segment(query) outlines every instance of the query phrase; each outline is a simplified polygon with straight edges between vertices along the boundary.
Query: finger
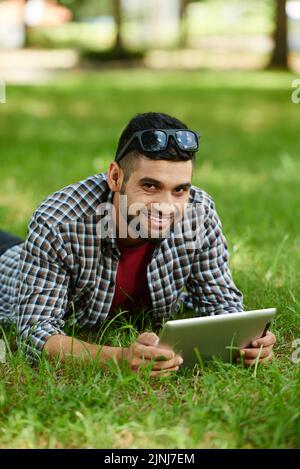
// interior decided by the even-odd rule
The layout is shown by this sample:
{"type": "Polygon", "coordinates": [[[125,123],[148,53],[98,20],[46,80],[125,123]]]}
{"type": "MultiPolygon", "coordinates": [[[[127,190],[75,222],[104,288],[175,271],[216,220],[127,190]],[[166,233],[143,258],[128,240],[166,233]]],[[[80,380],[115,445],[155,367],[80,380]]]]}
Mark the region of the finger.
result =
{"type": "Polygon", "coordinates": [[[163,360],[170,360],[174,358],[175,356],[175,352],[171,349],[164,349],[157,347],[149,346],[145,346],[141,344],[137,343],[136,342],[135,350],[138,354],[140,358],[148,359],[163,360]]]}
{"type": "Polygon", "coordinates": [[[130,363],[130,368],[133,370],[137,370],[143,367],[144,368],[151,367],[152,369],[153,365],[153,360],[142,359],[138,357],[135,357],[130,363]]]}
{"type": "Polygon", "coordinates": [[[173,351],[171,347],[165,344],[159,344],[158,346],[159,340],[159,338],[155,333],[151,332],[146,332],[142,334],[137,338],[136,342],[143,345],[148,346],[155,346],[161,349],[165,350],[169,350],[173,351]]]}
{"type": "Polygon", "coordinates": [[[164,343],[161,343],[161,341],[158,345],[159,348],[166,349],[172,349],[170,346],[164,343]]]}
{"type": "Polygon", "coordinates": [[[242,354],[244,357],[244,359],[254,359],[259,356],[260,358],[264,358],[268,356],[271,352],[271,347],[266,347],[262,348],[257,348],[243,349],[241,350],[242,354]],[[243,354],[244,351],[244,356],[243,354]]]}
{"type": "MultiPolygon", "coordinates": [[[[166,350],[174,352],[172,348],[168,345],[167,344],[159,343],[159,345],[157,345],[157,349],[158,348],[164,351],[166,350]]],[[[175,356],[175,353],[174,354],[175,356]]]]}
{"type": "MultiPolygon", "coordinates": [[[[273,356],[272,354],[271,354],[266,357],[259,360],[259,364],[263,364],[267,363],[272,360],[273,356]]],[[[247,359],[242,363],[247,366],[251,366],[257,363],[255,359],[247,359]]]]}
{"type": "Polygon", "coordinates": [[[137,357],[136,357],[131,361],[130,366],[133,369],[137,369],[143,367],[143,368],[152,367],[150,368],[157,371],[161,370],[170,369],[175,367],[179,367],[183,362],[182,356],[176,355],[173,359],[164,361],[153,361],[153,359],[149,360],[144,359],[144,360],[137,357]]]}
{"type": "Polygon", "coordinates": [[[254,347],[258,347],[262,345],[265,347],[267,346],[274,345],[276,342],[276,336],[272,333],[269,331],[268,330],[266,336],[260,338],[253,341],[251,345],[254,347]]]}
{"type": "Polygon", "coordinates": [[[164,370],[155,371],[151,371],[150,376],[152,377],[157,376],[169,376],[173,373],[177,371],[178,371],[179,367],[178,366],[164,370]]]}
{"type": "Polygon", "coordinates": [[[155,346],[158,344],[159,340],[159,338],[155,333],[151,332],[146,332],[139,335],[139,336],[136,341],[137,342],[146,346],[155,346]]]}
{"type": "MultiPolygon", "coordinates": [[[[151,370],[150,375],[151,376],[166,375],[170,373],[171,375],[171,372],[178,371],[179,367],[180,366],[173,366],[173,367],[161,370],[151,370]]],[[[141,372],[145,370],[144,366],[140,366],[136,367],[131,367],[131,370],[136,373],[137,373],[141,372]]]]}
{"type": "Polygon", "coordinates": [[[157,374],[157,372],[152,372],[150,375],[151,378],[153,378],[157,379],[163,377],[161,376],[166,377],[173,375],[172,374],[172,372],[165,372],[162,374],[157,374]]]}
{"type": "Polygon", "coordinates": [[[260,360],[260,364],[262,364],[270,362],[273,358],[273,354],[271,353],[270,355],[260,360]]]}
{"type": "Polygon", "coordinates": [[[174,359],[166,361],[157,361],[154,363],[153,370],[160,370],[169,369],[175,367],[179,367],[183,362],[183,361],[182,357],[178,356],[177,355],[174,359]]]}

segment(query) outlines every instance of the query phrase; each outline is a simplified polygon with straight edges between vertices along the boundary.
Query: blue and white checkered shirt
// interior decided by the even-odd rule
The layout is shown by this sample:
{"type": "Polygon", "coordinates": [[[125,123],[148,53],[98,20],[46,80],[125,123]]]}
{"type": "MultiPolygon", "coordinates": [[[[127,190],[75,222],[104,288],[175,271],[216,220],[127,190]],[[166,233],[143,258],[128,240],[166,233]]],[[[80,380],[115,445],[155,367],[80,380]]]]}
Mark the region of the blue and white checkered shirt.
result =
{"type": "MultiPolygon", "coordinates": [[[[18,343],[23,345],[28,356],[38,358],[47,339],[54,334],[65,334],[63,329],[67,318],[73,315],[72,303],[75,310],[75,323],[80,327],[92,327],[102,322],[108,317],[114,294],[115,282],[120,253],[115,238],[109,237],[102,239],[98,234],[97,224],[101,218],[98,211],[99,203],[112,202],[113,196],[106,181],[106,175],[100,173],[66,187],[47,197],[35,211],[30,219],[26,240],[21,244],[11,247],[0,256],[0,323],[15,322],[18,330],[18,343]]],[[[190,204],[202,207],[203,218],[201,222],[201,244],[189,245],[183,235],[177,236],[173,233],[157,245],[147,269],[147,275],[152,304],[151,314],[155,323],[169,319],[179,308],[182,301],[193,310],[194,315],[211,315],[243,311],[242,295],[233,282],[228,265],[228,255],[226,241],[222,233],[222,227],[212,199],[207,193],[192,185],[189,200],[190,204]]],[[[193,217],[198,216],[194,210],[193,217]]]]}

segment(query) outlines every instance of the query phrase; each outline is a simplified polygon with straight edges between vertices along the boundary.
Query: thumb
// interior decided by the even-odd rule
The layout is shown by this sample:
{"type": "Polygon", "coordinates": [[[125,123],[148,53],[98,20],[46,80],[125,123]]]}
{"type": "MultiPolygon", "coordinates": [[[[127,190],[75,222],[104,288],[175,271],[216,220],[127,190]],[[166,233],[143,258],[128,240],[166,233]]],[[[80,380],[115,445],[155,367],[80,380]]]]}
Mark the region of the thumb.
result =
{"type": "Polygon", "coordinates": [[[151,332],[144,332],[146,333],[142,333],[137,339],[137,342],[140,344],[147,346],[157,346],[159,341],[159,338],[155,333],[151,332]]]}

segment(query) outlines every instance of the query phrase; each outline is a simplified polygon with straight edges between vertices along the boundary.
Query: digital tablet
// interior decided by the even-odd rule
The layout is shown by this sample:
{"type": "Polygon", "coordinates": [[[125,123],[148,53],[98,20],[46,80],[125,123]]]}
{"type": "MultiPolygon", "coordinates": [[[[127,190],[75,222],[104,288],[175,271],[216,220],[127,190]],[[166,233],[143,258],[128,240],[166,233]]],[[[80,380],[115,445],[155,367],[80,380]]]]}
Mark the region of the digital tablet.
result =
{"type": "Polygon", "coordinates": [[[215,357],[227,362],[233,362],[239,354],[240,349],[249,347],[252,341],[265,335],[276,313],[276,308],[265,309],[209,316],[167,321],[164,325],[160,336],[159,345],[167,345],[173,348],[174,351],[182,356],[184,361],[183,366],[192,367],[197,363],[206,362],[210,361],[215,357]]]}

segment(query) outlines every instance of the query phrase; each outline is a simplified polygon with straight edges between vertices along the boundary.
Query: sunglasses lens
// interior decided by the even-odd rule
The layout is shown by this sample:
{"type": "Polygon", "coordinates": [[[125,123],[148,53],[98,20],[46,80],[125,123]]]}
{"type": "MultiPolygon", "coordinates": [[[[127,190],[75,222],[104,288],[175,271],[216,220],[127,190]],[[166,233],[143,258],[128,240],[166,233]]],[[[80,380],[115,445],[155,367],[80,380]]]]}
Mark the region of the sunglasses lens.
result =
{"type": "Polygon", "coordinates": [[[145,151],[158,151],[166,147],[166,140],[167,138],[165,133],[161,131],[152,130],[150,131],[145,131],[141,136],[142,145],[143,145],[145,151]]]}
{"type": "Polygon", "coordinates": [[[198,148],[198,139],[196,135],[193,132],[189,131],[177,131],[176,134],[176,139],[179,146],[182,150],[186,150],[190,151],[197,150],[198,148]]]}

